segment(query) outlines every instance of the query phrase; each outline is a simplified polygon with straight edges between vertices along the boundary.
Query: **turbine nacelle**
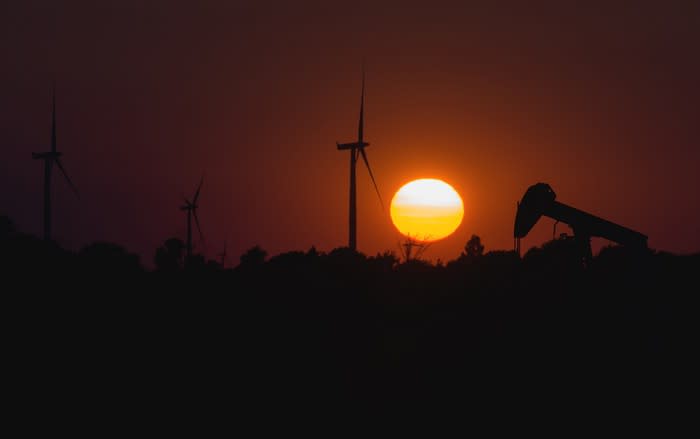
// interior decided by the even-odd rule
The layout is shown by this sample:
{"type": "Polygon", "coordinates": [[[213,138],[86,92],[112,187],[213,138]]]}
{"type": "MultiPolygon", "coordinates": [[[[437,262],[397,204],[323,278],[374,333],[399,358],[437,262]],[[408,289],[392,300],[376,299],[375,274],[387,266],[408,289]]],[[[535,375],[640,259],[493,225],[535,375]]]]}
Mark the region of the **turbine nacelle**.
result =
{"type": "Polygon", "coordinates": [[[181,210],[185,211],[186,210],[195,210],[199,207],[198,205],[191,202],[189,200],[185,200],[185,205],[181,206],[181,210]]]}
{"type": "Polygon", "coordinates": [[[35,159],[57,159],[62,156],[61,152],[50,151],[48,152],[37,153],[33,152],[32,154],[32,158],[35,159]]]}
{"type": "Polygon", "coordinates": [[[336,141],[337,149],[340,150],[346,150],[355,148],[357,149],[364,148],[370,145],[369,143],[365,142],[361,142],[345,143],[341,144],[337,142],[336,141]]]}

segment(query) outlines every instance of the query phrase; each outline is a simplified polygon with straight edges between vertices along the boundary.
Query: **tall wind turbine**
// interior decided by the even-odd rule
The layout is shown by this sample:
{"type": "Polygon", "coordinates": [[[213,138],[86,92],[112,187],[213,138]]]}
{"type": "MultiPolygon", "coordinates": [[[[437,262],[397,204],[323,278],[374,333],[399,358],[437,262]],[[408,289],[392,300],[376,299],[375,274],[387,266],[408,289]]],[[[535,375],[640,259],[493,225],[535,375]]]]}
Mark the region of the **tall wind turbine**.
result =
{"type": "Polygon", "coordinates": [[[60,160],[62,153],[57,151],[56,138],[56,109],[55,86],[52,95],[52,122],[51,145],[51,151],[40,153],[32,153],[33,159],[44,161],[44,207],[43,234],[44,240],[49,241],[51,238],[51,173],[53,164],[55,163],[65,178],[68,184],[79,198],[78,191],[68,176],[60,160]]]}
{"type": "Polygon", "coordinates": [[[368,170],[383,209],[383,202],[366,155],[365,148],[370,144],[363,141],[364,107],[365,74],[363,66],[362,75],[362,84],[361,99],[357,142],[340,144],[336,142],[338,150],[350,150],[350,182],[349,205],[349,248],[355,252],[357,248],[356,221],[356,162],[360,154],[368,170]]]}
{"type": "Polygon", "coordinates": [[[194,215],[196,226],[202,240],[203,240],[203,236],[198,219],[197,212],[198,207],[197,203],[200,193],[201,187],[203,183],[203,177],[202,177],[194,195],[192,202],[183,196],[185,203],[180,209],[187,212],[187,240],[186,249],[188,262],[191,258],[192,254],[192,230],[191,226],[192,222],[192,218],[194,215]]]}

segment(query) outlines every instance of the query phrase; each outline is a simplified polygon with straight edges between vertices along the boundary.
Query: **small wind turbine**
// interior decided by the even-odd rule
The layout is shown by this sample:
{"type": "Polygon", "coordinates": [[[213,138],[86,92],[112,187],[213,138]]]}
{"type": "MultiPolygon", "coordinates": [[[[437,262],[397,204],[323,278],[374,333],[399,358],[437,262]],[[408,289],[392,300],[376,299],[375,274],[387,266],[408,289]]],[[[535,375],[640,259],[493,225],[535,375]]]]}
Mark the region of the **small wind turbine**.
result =
{"type": "Polygon", "coordinates": [[[383,209],[383,202],[366,155],[365,148],[370,144],[363,141],[364,107],[365,74],[363,65],[362,76],[362,83],[361,100],[358,131],[358,138],[357,142],[340,144],[336,142],[337,150],[350,150],[350,183],[349,206],[349,248],[355,252],[357,248],[356,219],[356,166],[358,155],[362,156],[380,201],[383,209]]]}
{"type": "Polygon", "coordinates": [[[221,258],[220,263],[222,268],[225,268],[225,264],[227,253],[227,244],[225,240],[223,251],[218,256],[221,258]]]}
{"type": "Polygon", "coordinates": [[[191,225],[193,215],[197,229],[200,235],[200,239],[203,240],[203,236],[198,219],[197,212],[198,207],[197,203],[200,193],[201,187],[203,183],[203,177],[202,177],[194,195],[192,202],[183,196],[185,203],[180,209],[187,212],[187,245],[186,243],[187,258],[188,262],[192,255],[192,229],[191,225]]]}
{"type": "Polygon", "coordinates": [[[56,111],[55,86],[52,97],[52,122],[51,145],[51,151],[40,153],[32,153],[33,160],[44,160],[44,206],[43,237],[48,242],[51,238],[51,173],[53,164],[55,163],[65,178],[68,184],[79,199],[78,191],[68,176],[60,160],[62,153],[57,151],[56,138],[56,111]]]}

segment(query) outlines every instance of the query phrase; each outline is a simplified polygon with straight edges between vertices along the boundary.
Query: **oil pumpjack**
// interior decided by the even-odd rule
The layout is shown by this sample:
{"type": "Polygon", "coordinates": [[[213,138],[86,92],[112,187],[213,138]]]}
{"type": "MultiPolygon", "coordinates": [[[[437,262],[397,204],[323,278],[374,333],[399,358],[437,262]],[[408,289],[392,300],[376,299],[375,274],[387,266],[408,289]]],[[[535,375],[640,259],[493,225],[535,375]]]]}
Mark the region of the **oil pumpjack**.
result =
{"type": "Polygon", "coordinates": [[[590,237],[601,237],[627,247],[643,250],[648,248],[647,243],[648,237],[643,234],[567,205],[556,201],[556,194],[547,183],[538,183],[528,188],[518,205],[514,227],[514,234],[516,250],[520,254],[520,239],[526,236],[542,216],[546,216],[555,220],[569,225],[573,229],[575,239],[578,244],[584,264],[588,265],[592,258],[590,237]]]}

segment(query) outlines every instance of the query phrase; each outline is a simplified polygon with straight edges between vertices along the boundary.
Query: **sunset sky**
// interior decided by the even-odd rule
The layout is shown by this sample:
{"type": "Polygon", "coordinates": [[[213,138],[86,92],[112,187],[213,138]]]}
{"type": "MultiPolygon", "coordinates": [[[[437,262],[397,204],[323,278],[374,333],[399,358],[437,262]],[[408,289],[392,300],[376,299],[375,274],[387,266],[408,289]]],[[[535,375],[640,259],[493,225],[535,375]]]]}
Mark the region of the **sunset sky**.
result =
{"type": "MultiPolygon", "coordinates": [[[[645,233],[652,248],[682,253],[700,252],[700,2],[677,1],[637,2],[549,2],[213,1],[25,1],[0,4],[0,148],[0,214],[9,215],[23,231],[41,235],[43,167],[30,153],[49,150],[52,80],[57,84],[58,151],[82,198],[76,199],[58,173],[53,172],[54,238],[75,251],[90,242],[108,240],[141,254],[143,264],[151,265],[155,248],[170,236],[185,238],[186,216],[179,210],[183,194],[190,197],[204,174],[199,213],[208,257],[216,257],[226,240],[234,264],[243,251],[258,244],[272,255],[289,250],[329,250],[347,244],[348,188],[348,152],[336,150],[335,141],[350,142],[356,139],[362,59],[366,59],[365,137],[368,156],[385,202],[407,181],[425,177],[442,179],[456,188],[464,202],[464,221],[452,236],[433,244],[424,256],[429,259],[455,259],[472,234],[480,235],[487,250],[511,249],[516,203],[532,183],[549,182],[560,201],[645,233]]],[[[370,255],[397,247],[400,236],[379,203],[364,165],[358,165],[358,250],[370,255]]],[[[551,238],[553,220],[543,219],[523,242],[524,249],[551,238]]]]}

